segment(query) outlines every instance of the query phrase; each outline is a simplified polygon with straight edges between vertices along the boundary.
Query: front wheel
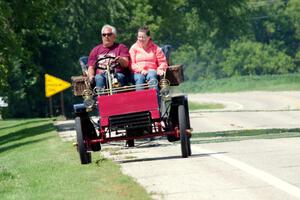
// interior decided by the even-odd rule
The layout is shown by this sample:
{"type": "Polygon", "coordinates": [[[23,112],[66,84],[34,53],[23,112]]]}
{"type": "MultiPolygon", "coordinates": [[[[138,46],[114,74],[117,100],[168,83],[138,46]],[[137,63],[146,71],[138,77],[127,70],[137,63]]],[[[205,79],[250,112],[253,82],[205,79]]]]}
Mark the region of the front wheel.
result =
{"type": "Polygon", "coordinates": [[[75,120],[76,129],[77,137],[77,146],[80,158],[81,164],[87,164],[91,162],[91,153],[89,152],[87,152],[87,148],[85,142],[84,134],[83,130],[88,127],[84,127],[85,123],[83,123],[83,119],[80,117],[76,117],[75,120]]]}
{"type": "Polygon", "coordinates": [[[181,145],[181,149],[182,157],[184,158],[188,157],[189,153],[189,148],[190,144],[189,144],[190,142],[188,141],[189,139],[186,133],[187,124],[186,121],[186,114],[184,105],[179,105],[178,108],[178,115],[179,127],[180,135],[181,145]]]}

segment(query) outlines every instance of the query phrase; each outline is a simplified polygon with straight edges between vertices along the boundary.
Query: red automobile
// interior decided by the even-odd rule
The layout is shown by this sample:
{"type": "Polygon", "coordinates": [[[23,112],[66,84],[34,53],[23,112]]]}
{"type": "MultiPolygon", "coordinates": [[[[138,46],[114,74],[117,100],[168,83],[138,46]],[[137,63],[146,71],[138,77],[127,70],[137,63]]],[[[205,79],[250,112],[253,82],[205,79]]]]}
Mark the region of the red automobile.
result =
{"type": "MultiPolygon", "coordinates": [[[[189,117],[188,101],[186,95],[180,95],[172,96],[169,92],[169,86],[177,85],[183,80],[182,65],[173,66],[169,66],[166,75],[157,83],[147,83],[140,85],[130,85],[119,87],[114,78],[114,67],[113,62],[108,62],[106,69],[107,75],[108,85],[107,89],[97,88],[92,88],[84,76],[78,79],[73,79],[74,94],[83,97],[83,103],[78,104],[74,104],[75,119],[77,138],[77,148],[79,153],[81,164],[87,164],[91,162],[91,152],[101,151],[101,144],[116,141],[126,141],[127,147],[133,147],[136,139],[153,138],[159,136],[165,136],[169,142],[180,141],[181,147],[181,154],[183,158],[191,156],[191,147],[190,143],[191,133],[191,129],[189,117]],[[99,116],[95,123],[90,117],[90,113],[96,110],[99,116]],[[153,88],[153,84],[159,84],[160,89],[159,93],[153,88]],[[136,90],[136,87],[143,88],[143,90],[136,90]]],[[[103,59],[113,60],[112,56],[103,59]]]]}

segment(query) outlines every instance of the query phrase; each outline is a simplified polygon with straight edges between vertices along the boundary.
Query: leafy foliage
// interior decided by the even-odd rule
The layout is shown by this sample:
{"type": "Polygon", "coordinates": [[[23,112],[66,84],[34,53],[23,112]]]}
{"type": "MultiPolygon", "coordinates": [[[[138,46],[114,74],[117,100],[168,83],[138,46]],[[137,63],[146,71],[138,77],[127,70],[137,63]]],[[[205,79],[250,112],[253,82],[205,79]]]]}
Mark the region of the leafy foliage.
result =
{"type": "MultiPolygon", "coordinates": [[[[280,0],[272,1],[242,0],[203,1],[191,0],[171,0],[167,1],[155,0],[72,0],[68,1],[62,0],[45,1],[35,0],[12,0],[8,1],[0,1],[0,96],[3,96],[10,106],[5,110],[4,117],[25,117],[44,116],[48,115],[47,101],[44,95],[44,74],[48,73],[70,82],[70,76],[79,74],[78,58],[83,55],[87,55],[94,45],[100,42],[100,30],[103,25],[108,23],[118,27],[118,41],[125,43],[128,47],[135,42],[137,28],[145,24],[151,28],[151,35],[154,41],[159,44],[172,44],[174,52],[171,59],[172,63],[184,63],[186,79],[192,81],[247,75],[276,74],[292,73],[299,71],[300,56],[299,44],[300,38],[300,0],[280,0]]],[[[67,113],[71,114],[72,104],[76,100],[68,90],[65,95],[67,113]]],[[[54,105],[59,105],[60,98],[56,95],[52,97],[54,105]]]]}
{"type": "Polygon", "coordinates": [[[220,65],[227,76],[253,75],[276,74],[284,74],[295,71],[296,66],[292,61],[291,57],[282,52],[280,52],[274,48],[270,45],[260,43],[256,42],[236,40],[232,42],[229,48],[225,49],[223,53],[224,57],[224,61],[220,65]]]}

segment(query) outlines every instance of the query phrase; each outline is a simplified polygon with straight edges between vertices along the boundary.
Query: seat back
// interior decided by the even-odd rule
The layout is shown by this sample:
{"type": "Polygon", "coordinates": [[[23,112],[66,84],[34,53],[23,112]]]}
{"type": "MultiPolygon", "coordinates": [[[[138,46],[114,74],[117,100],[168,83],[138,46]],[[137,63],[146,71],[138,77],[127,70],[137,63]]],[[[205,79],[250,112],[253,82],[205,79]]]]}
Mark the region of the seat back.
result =
{"type": "Polygon", "coordinates": [[[87,75],[88,69],[87,62],[88,64],[88,56],[83,56],[79,58],[79,63],[81,67],[83,75],[87,75]]]}
{"type": "Polygon", "coordinates": [[[169,66],[170,64],[170,56],[172,48],[172,46],[167,44],[168,45],[163,45],[161,48],[161,49],[166,57],[168,64],[169,66]]]}

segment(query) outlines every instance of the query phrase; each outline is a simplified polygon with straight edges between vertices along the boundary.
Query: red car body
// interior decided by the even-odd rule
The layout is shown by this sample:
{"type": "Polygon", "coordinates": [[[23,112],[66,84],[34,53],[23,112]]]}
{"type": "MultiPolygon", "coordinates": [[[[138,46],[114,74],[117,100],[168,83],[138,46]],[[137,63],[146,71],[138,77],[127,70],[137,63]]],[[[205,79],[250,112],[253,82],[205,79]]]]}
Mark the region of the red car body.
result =
{"type": "Polygon", "coordinates": [[[112,95],[98,96],[97,101],[98,99],[98,105],[99,115],[101,116],[100,123],[102,127],[109,126],[109,116],[119,115],[149,111],[151,115],[152,120],[159,120],[160,118],[159,108],[157,94],[155,89],[149,89],[147,90],[134,91],[123,93],[119,93],[112,95]]]}

